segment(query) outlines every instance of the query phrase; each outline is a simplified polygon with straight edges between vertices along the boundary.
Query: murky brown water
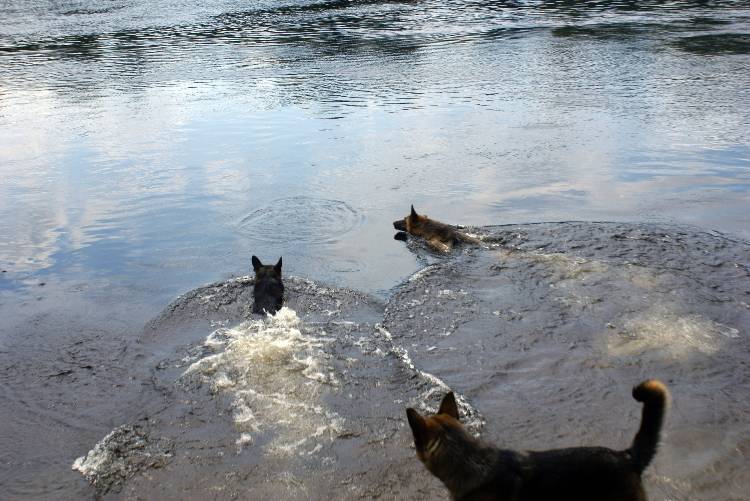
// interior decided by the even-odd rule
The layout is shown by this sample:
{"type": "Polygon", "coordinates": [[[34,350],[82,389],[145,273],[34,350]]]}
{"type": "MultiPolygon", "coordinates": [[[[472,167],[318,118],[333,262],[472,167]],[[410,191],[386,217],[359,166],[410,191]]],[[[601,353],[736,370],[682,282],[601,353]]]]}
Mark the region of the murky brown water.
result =
{"type": "MultiPolygon", "coordinates": [[[[118,390],[129,410],[121,411],[111,434],[104,432],[75,465],[99,492],[114,498],[226,499],[280,496],[285,499],[446,498],[442,488],[417,462],[403,415],[405,406],[432,409],[449,388],[458,392],[464,417],[473,431],[508,447],[534,449],[590,444],[627,448],[640,420],[640,406],[629,396],[632,384],[651,376],[668,383],[674,398],[661,449],[645,478],[651,499],[744,499],[750,480],[745,466],[750,452],[748,412],[750,329],[750,246],[719,236],[682,227],[607,223],[561,223],[477,228],[487,238],[484,247],[464,249],[425,268],[396,289],[387,303],[354,291],[324,287],[303,279],[287,279],[288,309],[266,321],[250,313],[252,280],[244,277],[197,289],[178,299],[147,325],[136,348],[116,354],[119,364],[128,359],[130,386],[118,390]]],[[[63,497],[87,491],[68,474],[54,479],[63,497]]],[[[48,377],[80,386],[79,368],[48,377]]],[[[434,260],[418,242],[408,242],[414,252],[434,260]]],[[[71,357],[91,352],[90,346],[70,349],[71,357]]],[[[105,379],[118,382],[121,373],[111,372],[105,379]]],[[[34,373],[33,363],[17,372],[34,373]]]]}

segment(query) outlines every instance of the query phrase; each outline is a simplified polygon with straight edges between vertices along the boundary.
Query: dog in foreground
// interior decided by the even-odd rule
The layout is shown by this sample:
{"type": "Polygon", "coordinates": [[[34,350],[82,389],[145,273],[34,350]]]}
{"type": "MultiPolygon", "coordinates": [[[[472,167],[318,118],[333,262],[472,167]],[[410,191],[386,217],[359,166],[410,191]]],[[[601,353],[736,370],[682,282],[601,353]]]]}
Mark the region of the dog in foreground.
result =
{"type": "Polygon", "coordinates": [[[255,272],[253,313],[266,313],[274,314],[281,308],[283,303],[284,289],[281,276],[282,260],[281,256],[275,265],[264,265],[254,254],[252,257],[252,264],[255,272]]]}
{"type": "MultiPolygon", "coordinates": [[[[424,239],[431,248],[439,252],[450,252],[456,243],[468,243],[477,244],[481,242],[478,239],[471,237],[460,231],[454,226],[442,223],[429,218],[425,215],[418,215],[412,204],[410,214],[403,219],[394,221],[393,225],[395,229],[424,239]]],[[[402,232],[395,236],[396,239],[405,240],[405,236],[402,232]]]]}
{"type": "Polygon", "coordinates": [[[444,398],[436,415],[423,417],[411,407],[406,410],[409,424],[413,433],[417,455],[430,472],[441,480],[449,490],[453,500],[496,501],[643,501],[647,499],[640,477],[656,453],[660,432],[670,397],[666,386],[658,380],[647,380],[633,388],[633,397],[643,404],[641,425],[630,448],[620,451],[602,447],[581,447],[542,451],[524,452],[500,449],[480,442],[467,433],[459,421],[458,409],[453,393],[448,393],[444,398]]]}

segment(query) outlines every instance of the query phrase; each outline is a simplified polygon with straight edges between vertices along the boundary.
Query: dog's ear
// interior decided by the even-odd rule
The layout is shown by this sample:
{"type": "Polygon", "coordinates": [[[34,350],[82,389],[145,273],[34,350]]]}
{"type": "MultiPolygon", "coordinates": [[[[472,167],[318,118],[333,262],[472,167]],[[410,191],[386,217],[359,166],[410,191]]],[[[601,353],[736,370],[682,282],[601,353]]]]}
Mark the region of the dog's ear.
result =
{"type": "Polygon", "coordinates": [[[443,399],[438,410],[438,414],[446,414],[452,417],[457,420],[459,420],[458,407],[456,402],[455,397],[453,392],[449,392],[443,399]]]}
{"type": "Polygon", "coordinates": [[[274,267],[275,272],[280,275],[281,274],[282,264],[282,257],[280,257],[278,261],[274,267]]]}
{"type": "Polygon", "coordinates": [[[261,261],[254,255],[252,257],[252,263],[254,271],[256,271],[257,273],[258,270],[262,265],[261,261]]]}
{"type": "Polygon", "coordinates": [[[415,445],[419,448],[424,442],[426,427],[425,420],[417,411],[412,408],[407,408],[406,412],[409,424],[413,434],[415,445]]]}
{"type": "Polygon", "coordinates": [[[418,215],[415,210],[413,205],[411,205],[411,217],[412,217],[416,218],[418,215]]]}

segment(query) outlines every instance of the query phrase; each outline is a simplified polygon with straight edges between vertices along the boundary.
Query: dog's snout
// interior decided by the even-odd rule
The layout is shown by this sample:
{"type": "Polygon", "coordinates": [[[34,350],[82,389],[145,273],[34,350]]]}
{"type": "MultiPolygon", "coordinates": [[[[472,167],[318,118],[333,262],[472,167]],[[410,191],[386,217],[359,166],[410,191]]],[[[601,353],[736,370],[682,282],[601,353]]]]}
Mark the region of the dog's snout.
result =
{"type": "Polygon", "coordinates": [[[405,223],[403,219],[392,222],[394,223],[393,224],[393,225],[396,230],[402,231],[406,231],[406,227],[405,223]]]}

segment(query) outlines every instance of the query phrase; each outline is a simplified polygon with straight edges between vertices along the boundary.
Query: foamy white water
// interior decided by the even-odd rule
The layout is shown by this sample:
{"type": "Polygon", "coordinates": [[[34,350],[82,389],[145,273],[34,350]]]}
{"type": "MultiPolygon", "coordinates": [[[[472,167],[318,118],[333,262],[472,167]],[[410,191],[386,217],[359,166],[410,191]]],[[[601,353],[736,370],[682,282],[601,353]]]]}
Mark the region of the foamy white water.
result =
{"type": "Polygon", "coordinates": [[[202,382],[209,385],[213,393],[229,397],[233,421],[239,435],[236,441],[239,448],[253,446],[255,434],[269,433],[274,436],[267,448],[267,452],[283,455],[293,454],[312,455],[320,451],[324,442],[330,442],[343,431],[344,419],[321,403],[320,396],[323,391],[337,387],[339,383],[332,365],[328,363],[330,356],[324,349],[331,341],[324,333],[305,328],[294,310],[284,307],[274,315],[261,320],[252,320],[230,328],[223,327],[213,331],[203,344],[214,353],[193,362],[182,377],[199,377],[202,382]]]}
{"type": "Polygon", "coordinates": [[[137,472],[145,469],[163,466],[173,457],[172,442],[163,438],[151,438],[146,430],[138,425],[123,425],[114,429],[98,442],[87,454],[76,459],[72,465],[72,469],[78,471],[90,482],[98,488],[108,489],[112,485],[121,483],[137,472]]]}
{"type": "Polygon", "coordinates": [[[77,458],[72,465],[72,469],[78,471],[88,479],[94,478],[104,464],[112,458],[112,451],[108,449],[106,445],[117,431],[113,430],[94,446],[94,448],[85,455],[77,458]]]}

